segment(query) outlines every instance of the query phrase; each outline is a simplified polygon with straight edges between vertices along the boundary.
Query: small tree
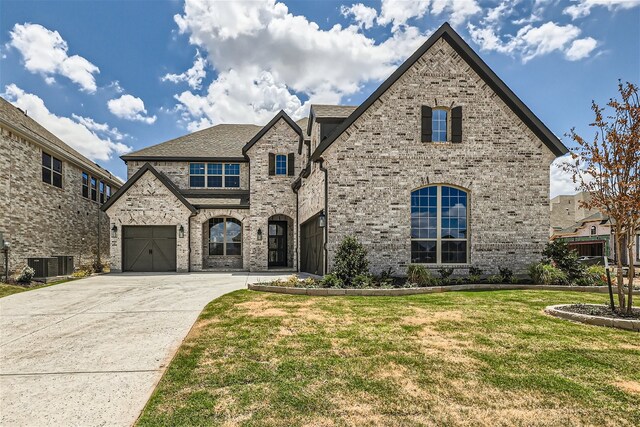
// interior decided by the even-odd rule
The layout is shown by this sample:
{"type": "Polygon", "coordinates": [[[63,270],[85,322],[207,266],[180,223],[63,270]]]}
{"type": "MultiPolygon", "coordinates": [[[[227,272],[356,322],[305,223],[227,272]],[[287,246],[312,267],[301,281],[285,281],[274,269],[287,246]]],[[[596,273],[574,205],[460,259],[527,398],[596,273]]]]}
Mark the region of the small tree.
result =
{"type": "Polygon", "coordinates": [[[552,263],[561,270],[566,273],[568,280],[573,283],[584,276],[586,272],[585,266],[578,261],[578,255],[576,251],[570,250],[565,242],[557,240],[554,240],[546,245],[542,253],[543,257],[543,262],[548,263],[552,263]]]}
{"type": "Polygon", "coordinates": [[[640,224],[640,105],[637,86],[628,82],[624,84],[619,81],[618,88],[621,100],[611,98],[607,104],[610,114],[605,116],[605,110],[592,101],[592,109],[595,115],[595,121],[589,125],[596,128],[596,133],[591,141],[584,139],[572,129],[570,135],[579,147],[571,153],[572,161],[565,164],[565,170],[572,173],[573,181],[579,190],[589,192],[591,196],[590,200],[580,202],[581,206],[590,209],[597,209],[609,217],[612,223],[617,259],[617,293],[621,312],[630,314],[633,304],[633,278],[635,273],[633,264],[634,256],[633,241],[640,224]],[[628,283],[628,293],[625,299],[622,255],[625,248],[629,258],[628,283]]]}
{"type": "Polygon", "coordinates": [[[336,252],[334,259],[334,265],[333,272],[346,286],[350,286],[354,278],[359,275],[368,274],[369,263],[367,259],[367,252],[363,245],[358,242],[354,236],[347,236],[341,243],[336,252]]]}

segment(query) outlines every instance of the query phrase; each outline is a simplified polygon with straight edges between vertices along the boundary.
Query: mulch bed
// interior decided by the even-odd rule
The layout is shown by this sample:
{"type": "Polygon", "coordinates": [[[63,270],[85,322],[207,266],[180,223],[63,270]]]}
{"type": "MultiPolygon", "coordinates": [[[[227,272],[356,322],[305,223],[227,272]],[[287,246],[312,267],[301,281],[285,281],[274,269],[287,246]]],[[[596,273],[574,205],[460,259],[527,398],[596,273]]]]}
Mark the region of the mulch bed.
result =
{"type": "Polygon", "coordinates": [[[562,310],[574,313],[595,316],[605,317],[615,319],[629,319],[640,320],[640,308],[632,308],[632,314],[622,314],[618,312],[612,312],[609,306],[585,304],[575,304],[573,305],[562,307],[562,310]]]}

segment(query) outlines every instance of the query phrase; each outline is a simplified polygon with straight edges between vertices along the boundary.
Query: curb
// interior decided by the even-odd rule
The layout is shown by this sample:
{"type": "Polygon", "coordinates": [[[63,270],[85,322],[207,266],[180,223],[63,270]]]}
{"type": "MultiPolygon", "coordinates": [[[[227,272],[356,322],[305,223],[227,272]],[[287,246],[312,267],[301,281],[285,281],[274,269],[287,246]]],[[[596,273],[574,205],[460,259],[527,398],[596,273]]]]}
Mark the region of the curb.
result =
{"type": "MultiPolygon", "coordinates": [[[[582,292],[608,294],[608,287],[549,286],[543,285],[524,285],[476,284],[411,288],[387,289],[349,289],[327,288],[305,288],[285,287],[255,284],[249,284],[248,289],[256,291],[295,295],[324,296],[401,296],[421,294],[428,294],[459,291],[477,291],[500,290],[541,290],[582,292]]],[[[640,295],[640,292],[634,292],[634,295],[640,295]]],[[[614,286],[614,292],[618,292],[614,286]]]]}
{"type": "Polygon", "coordinates": [[[626,319],[616,319],[599,316],[595,316],[564,311],[563,308],[574,304],[563,304],[561,305],[557,305],[549,306],[544,309],[544,312],[552,316],[575,322],[597,326],[602,326],[640,332],[640,320],[626,319]]]}

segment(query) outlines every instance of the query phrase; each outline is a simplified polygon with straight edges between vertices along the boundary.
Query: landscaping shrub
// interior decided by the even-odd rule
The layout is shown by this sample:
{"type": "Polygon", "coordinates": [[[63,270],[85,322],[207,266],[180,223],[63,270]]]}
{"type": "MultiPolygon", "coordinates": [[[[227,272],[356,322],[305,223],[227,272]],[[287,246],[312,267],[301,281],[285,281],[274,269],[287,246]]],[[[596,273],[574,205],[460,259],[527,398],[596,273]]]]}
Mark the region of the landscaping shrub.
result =
{"type": "Polygon", "coordinates": [[[586,273],[586,269],[584,265],[578,262],[578,256],[577,252],[570,250],[565,242],[554,240],[554,241],[547,243],[542,253],[543,257],[543,262],[549,264],[553,264],[565,273],[569,282],[573,282],[583,277],[586,273]]]}
{"type": "Polygon", "coordinates": [[[541,263],[537,263],[529,266],[529,273],[535,284],[548,285],[565,285],[569,283],[568,276],[565,272],[551,264],[541,263]]]}
{"type": "Polygon", "coordinates": [[[35,270],[33,268],[26,266],[20,272],[16,277],[16,282],[17,282],[21,284],[30,284],[33,279],[35,274],[35,270]]]}
{"type": "Polygon", "coordinates": [[[407,280],[411,283],[415,284],[420,287],[430,286],[434,285],[435,281],[431,274],[429,270],[422,265],[418,264],[410,264],[407,269],[407,280]]]}
{"type": "Polygon", "coordinates": [[[341,243],[336,252],[334,259],[334,267],[332,273],[345,285],[349,287],[356,276],[368,274],[369,264],[367,258],[367,252],[363,245],[358,242],[354,236],[347,236],[341,243]]]}
{"type": "Polygon", "coordinates": [[[483,270],[477,267],[475,267],[473,266],[469,268],[469,275],[472,276],[481,276],[483,272],[483,270]]]}
{"type": "Polygon", "coordinates": [[[354,288],[368,288],[373,287],[374,283],[373,277],[371,275],[365,274],[361,274],[353,278],[351,286],[354,288]]]}
{"type": "Polygon", "coordinates": [[[503,283],[503,277],[500,275],[491,275],[486,279],[488,283],[493,284],[498,284],[503,283]]]}
{"type": "Polygon", "coordinates": [[[512,281],[513,275],[513,271],[507,267],[499,267],[499,275],[501,278],[503,283],[509,283],[512,281]]]}
{"type": "Polygon", "coordinates": [[[344,282],[335,274],[331,273],[332,274],[328,274],[323,277],[320,283],[322,288],[340,288],[344,286],[344,282]]]}
{"type": "Polygon", "coordinates": [[[439,268],[437,270],[441,278],[445,281],[453,274],[454,270],[453,268],[439,268]]]}
{"type": "Polygon", "coordinates": [[[92,273],[90,271],[82,269],[78,269],[72,273],[71,277],[76,278],[84,278],[90,276],[92,273]]]}
{"type": "Polygon", "coordinates": [[[602,266],[598,265],[593,265],[586,268],[584,275],[576,280],[575,284],[579,286],[603,286],[607,285],[606,273],[606,269],[602,266]]]}

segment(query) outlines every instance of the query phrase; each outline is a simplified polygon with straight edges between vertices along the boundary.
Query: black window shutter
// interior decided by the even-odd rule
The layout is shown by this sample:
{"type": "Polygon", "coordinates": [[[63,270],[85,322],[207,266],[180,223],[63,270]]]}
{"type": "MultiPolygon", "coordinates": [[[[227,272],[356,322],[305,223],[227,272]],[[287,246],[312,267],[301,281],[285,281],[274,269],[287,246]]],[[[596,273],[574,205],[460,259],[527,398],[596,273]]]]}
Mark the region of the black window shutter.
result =
{"type": "Polygon", "coordinates": [[[421,123],[421,142],[432,142],[432,108],[428,106],[422,106],[421,123]]]}
{"type": "Polygon", "coordinates": [[[289,176],[293,176],[294,175],[295,165],[294,161],[295,161],[294,153],[289,153],[288,156],[288,168],[287,166],[289,176]]]}
{"type": "Polygon", "coordinates": [[[451,137],[453,143],[462,143],[462,108],[463,107],[460,106],[452,108],[451,113],[451,137]]]}
{"type": "Polygon", "coordinates": [[[275,154],[273,153],[269,153],[269,166],[268,164],[269,170],[269,174],[270,176],[275,175],[275,154]]]}

